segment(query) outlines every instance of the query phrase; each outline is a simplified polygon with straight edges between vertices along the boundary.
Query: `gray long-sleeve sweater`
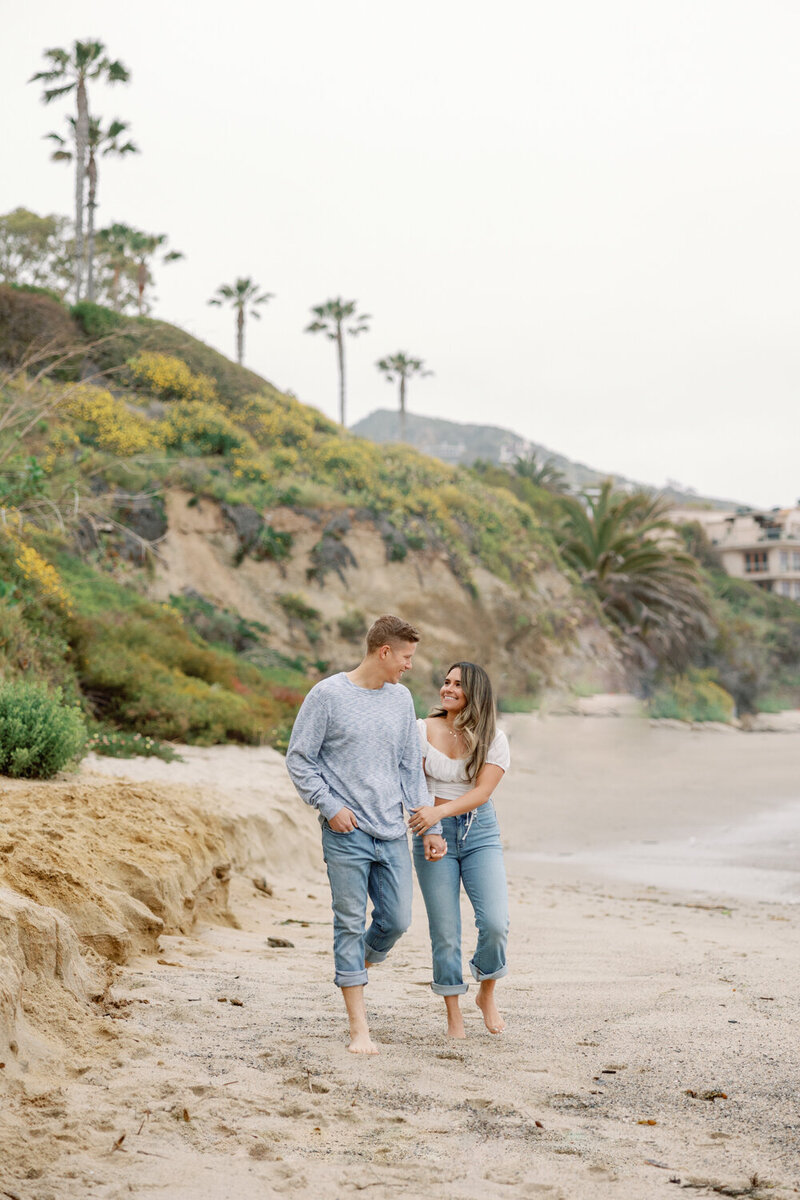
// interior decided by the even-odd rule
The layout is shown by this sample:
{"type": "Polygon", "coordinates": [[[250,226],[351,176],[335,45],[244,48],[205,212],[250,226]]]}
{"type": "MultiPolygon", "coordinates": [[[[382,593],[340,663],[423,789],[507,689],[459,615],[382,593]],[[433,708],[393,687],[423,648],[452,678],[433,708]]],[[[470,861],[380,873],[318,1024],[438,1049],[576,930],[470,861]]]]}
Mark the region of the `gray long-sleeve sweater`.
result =
{"type": "MultiPolygon", "coordinates": [[[[373,837],[386,841],[406,835],[403,810],[429,804],[412,697],[408,689],[399,684],[384,684],[380,689],[366,689],[353,684],[343,672],[317,683],[306,696],[295,722],[286,758],[287,770],[301,798],[329,820],[345,805],[354,812],[359,829],[373,837]]],[[[438,824],[428,832],[439,833],[442,825],[438,824]]]]}

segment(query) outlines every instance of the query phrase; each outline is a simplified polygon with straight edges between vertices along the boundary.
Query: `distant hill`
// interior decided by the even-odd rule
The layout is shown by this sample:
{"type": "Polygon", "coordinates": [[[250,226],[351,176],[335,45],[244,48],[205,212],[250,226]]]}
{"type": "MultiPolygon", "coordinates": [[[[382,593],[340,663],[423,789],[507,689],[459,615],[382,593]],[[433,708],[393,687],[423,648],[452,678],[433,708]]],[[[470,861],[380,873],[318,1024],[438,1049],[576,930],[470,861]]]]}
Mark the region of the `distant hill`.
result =
{"type": "MultiPolygon", "coordinates": [[[[574,461],[510,430],[498,426],[461,423],[407,413],[405,441],[420,451],[449,463],[471,465],[477,458],[504,465],[535,452],[542,460],[549,460],[563,473],[570,487],[575,491],[595,485],[610,477],[622,488],[641,488],[660,491],[670,502],[682,505],[701,505],[724,509],[735,509],[740,502],[702,496],[695,491],[674,486],[658,488],[609,471],[602,471],[574,461]]],[[[392,443],[400,441],[399,413],[394,410],[378,409],[351,427],[353,433],[377,443],[392,443]]]]}

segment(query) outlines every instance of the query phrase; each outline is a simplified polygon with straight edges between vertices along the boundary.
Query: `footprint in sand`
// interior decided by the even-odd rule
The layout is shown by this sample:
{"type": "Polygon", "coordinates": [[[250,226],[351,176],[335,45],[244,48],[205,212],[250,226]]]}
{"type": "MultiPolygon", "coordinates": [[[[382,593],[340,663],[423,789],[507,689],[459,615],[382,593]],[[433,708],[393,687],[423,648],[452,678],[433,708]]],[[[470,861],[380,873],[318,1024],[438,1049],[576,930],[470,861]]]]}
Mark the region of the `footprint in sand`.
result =
{"type": "Polygon", "coordinates": [[[305,1092],[312,1094],[326,1094],[331,1090],[330,1085],[310,1074],[305,1076],[296,1076],[285,1079],[284,1084],[288,1086],[295,1086],[305,1092]]]}

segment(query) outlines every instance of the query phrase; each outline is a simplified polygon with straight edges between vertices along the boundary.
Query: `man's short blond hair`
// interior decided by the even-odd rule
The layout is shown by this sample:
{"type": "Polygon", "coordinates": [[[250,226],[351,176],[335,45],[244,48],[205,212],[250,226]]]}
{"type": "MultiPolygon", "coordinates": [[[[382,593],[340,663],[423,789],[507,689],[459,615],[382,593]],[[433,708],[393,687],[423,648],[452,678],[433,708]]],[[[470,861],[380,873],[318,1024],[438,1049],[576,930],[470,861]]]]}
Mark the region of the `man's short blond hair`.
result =
{"type": "Polygon", "coordinates": [[[420,641],[420,634],[418,630],[407,622],[400,618],[392,615],[383,615],[374,622],[368,631],[366,638],[367,653],[375,653],[381,646],[389,644],[393,647],[400,643],[416,643],[420,641]]]}

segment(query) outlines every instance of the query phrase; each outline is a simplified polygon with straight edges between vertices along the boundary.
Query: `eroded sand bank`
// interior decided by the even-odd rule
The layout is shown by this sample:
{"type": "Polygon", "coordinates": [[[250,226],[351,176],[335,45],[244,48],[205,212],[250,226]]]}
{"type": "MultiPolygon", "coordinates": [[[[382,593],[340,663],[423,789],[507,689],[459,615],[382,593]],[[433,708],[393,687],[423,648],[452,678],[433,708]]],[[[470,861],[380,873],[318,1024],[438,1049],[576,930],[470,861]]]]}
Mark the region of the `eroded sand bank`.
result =
{"type": "MultiPolygon", "coordinates": [[[[507,847],[512,907],[511,974],[500,986],[509,1028],[500,1039],[488,1034],[468,997],[466,1043],[446,1041],[439,1001],[429,993],[429,957],[423,907],[387,964],[372,973],[367,999],[381,1054],[375,1061],[347,1056],[340,999],[332,984],[330,911],[314,819],[293,796],[279,757],[262,750],[190,750],[185,763],[88,761],[76,786],[89,788],[95,807],[102,796],[119,827],[116,851],[59,866],[102,900],[138,892],[131,866],[171,884],[175,910],[163,907],[155,952],[128,945],[113,968],[99,952],[79,957],[86,979],[68,975],[77,953],[64,932],[62,961],[22,965],[18,1015],[27,1039],[1,1073],[5,1095],[0,1122],[0,1191],[24,1200],[159,1195],[172,1200],[227,1197],[388,1195],[603,1197],[654,1197],[711,1193],[787,1198],[800,1186],[800,1119],[797,1112],[800,947],[788,832],[797,791],[800,738],[766,734],[690,734],[623,720],[513,718],[508,722],[515,767],[496,800],[507,847]],[[703,848],[763,817],[776,833],[770,851],[741,839],[723,852],[727,889],[703,886],[703,848]],[[648,877],[650,859],[667,868],[700,844],[696,877],[648,877]],[[786,893],[757,892],[753,870],[781,875],[786,893]],[[138,787],[143,798],[137,850],[126,813],[138,787]],[[155,836],[147,805],[159,798],[169,838],[155,836]],[[273,895],[252,886],[264,875],[273,895]]],[[[4,789],[0,823],[6,855],[0,862],[0,883],[27,887],[29,903],[54,902],[36,891],[34,864],[47,875],[65,802],[61,784],[37,785],[35,805],[21,803],[26,784],[4,789]]],[[[90,847],[98,827],[90,823],[81,832],[90,847]]]]}

